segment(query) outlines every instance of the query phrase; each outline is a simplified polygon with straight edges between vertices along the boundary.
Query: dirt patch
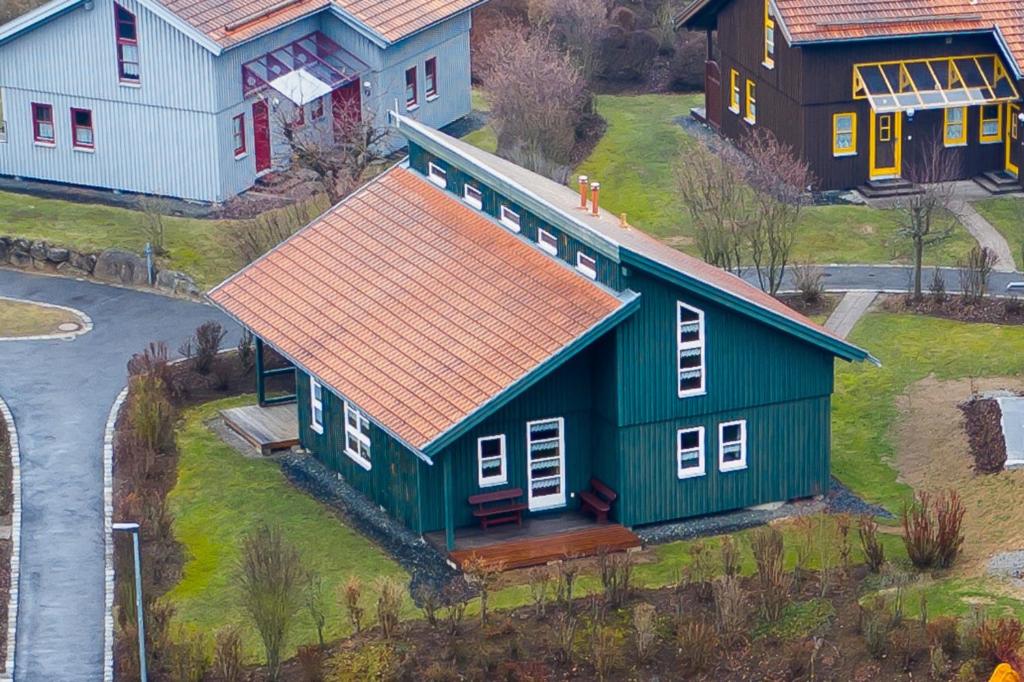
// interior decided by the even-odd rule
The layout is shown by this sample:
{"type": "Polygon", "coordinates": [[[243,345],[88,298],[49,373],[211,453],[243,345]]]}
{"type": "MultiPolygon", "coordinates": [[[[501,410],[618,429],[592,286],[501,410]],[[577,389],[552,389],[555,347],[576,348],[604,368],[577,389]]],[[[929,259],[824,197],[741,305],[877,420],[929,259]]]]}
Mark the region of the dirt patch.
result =
{"type": "Polygon", "coordinates": [[[937,491],[956,488],[966,508],[963,524],[965,539],[961,569],[975,574],[993,554],[1013,548],[1024,548],[1024,507],[1019,503],[1024,497],[1024,470],[1005,471],[991,475],[976,474],[963,417],[958,406],[980,392],[1000,389],[1017,390],[1024,388],[1024,378],[1013,377],[941,381],[931,376],[914,384],[897,402],[903,417],[897,427],[897,454],[895,464],[901,480],[918,490],[937,491]]]}
{"type": "Polygon", "coordinates": [[[940,299],[930,294],[925,294],[920,301],[914,302],[905,294],[886,295],[882,302],[882,308],[889,312],[923,314],[962,322],[1004,324],[1024,324],[1024,301],[1017,298],[986,298],[980,301],[972,302],[966,300],[961,296],[946,296],[940,299]]]}
{"type": "Polygon", "coordinates": [[[835,309],[842,297],[840,294],[824,294],[813,300],[808,301],[805,297],[799,294],[781,294],[777,298],[790,308],[806,316],[828,316],[835,309]]]}
{"type": "Polygon", "coordinates": [[[973,398],[960,405],[969,442],[971,454],[975,461],[975,472],[980,473],[997,473],[1003,469],[1007,458],[1005,438],[1002,429],[1002,412],[998,402],[991,398],[973,398]]]}

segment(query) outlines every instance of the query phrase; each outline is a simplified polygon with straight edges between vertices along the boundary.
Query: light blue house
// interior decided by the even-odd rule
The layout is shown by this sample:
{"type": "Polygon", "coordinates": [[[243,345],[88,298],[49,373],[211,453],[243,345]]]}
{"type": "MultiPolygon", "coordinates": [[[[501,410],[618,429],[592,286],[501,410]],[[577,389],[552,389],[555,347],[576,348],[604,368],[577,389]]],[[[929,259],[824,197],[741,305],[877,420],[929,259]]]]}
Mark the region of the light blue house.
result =
{"type": "Polygon", "coordinates": [[[386,110],[397,108],[434,128],[445,125],[470,112],[469,12],[483,0],[282,0],[54,0],[0,28],[0,175],[214,202],[225,200],[251,187],[259,176],[287,162],[281,124],[286,119],[331,132],[338,111],[359,111],[384,125],[386,110]]]}

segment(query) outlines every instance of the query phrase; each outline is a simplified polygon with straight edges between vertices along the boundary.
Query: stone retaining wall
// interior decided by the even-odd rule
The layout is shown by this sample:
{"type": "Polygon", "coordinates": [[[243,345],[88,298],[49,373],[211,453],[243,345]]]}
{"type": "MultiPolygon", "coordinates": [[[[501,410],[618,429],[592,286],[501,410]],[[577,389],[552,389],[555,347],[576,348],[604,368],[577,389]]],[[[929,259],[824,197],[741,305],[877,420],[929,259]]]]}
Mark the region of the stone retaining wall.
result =
{"type": "MultiPolygon", "coordinates": [[[[44,241],[8,236],[0,236],[0,266],[10,266],[23,269],[61,274],[70,277],[95,279],[99,281],[132,286],[148,287],[148,277],[145,257],[120,249],[110,249],[98,252],[81,252],[44,241]]],[[[187,274],[177,271],[156,269],[154,287],[177,295],[198,296],[200,291],[194,280],[187,274]]]]}

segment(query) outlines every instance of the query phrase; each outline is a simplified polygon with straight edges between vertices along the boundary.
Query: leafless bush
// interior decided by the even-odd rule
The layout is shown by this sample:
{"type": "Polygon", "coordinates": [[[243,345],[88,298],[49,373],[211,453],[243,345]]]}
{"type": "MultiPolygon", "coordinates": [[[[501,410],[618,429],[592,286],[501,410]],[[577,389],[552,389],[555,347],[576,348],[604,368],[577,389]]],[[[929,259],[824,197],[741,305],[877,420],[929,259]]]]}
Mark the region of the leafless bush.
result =
{"type": "Polygon", "coordinates": [[[152,195],[141,195],[138,200],[138,204],[143,216],[142,224],[147,240],[151,245],[154,254],[158,256],[166,255],[166,228],[165,219],[171,208],[170,201],[163,197],[152,195]]]}
{"type": "Polygon", "coordinates": [[[989,279],[994,269],[997,259],[996,254],[986,247],[979,247],[975,246],[969,253],[965,260],[958,261],[959,276],[961,289],[964,300],[969,303],[977,303],[984,299],[987,293],[989,279]]]}
{"type": "Polygon", "coordinates": [[[322,200],[312,199],[302,202],[298,202],[279,209],[263,213],[253,219],[226,222],[223,229],[223,234],[230,251],[238,255],[241,264],[246,265],[251,263],[309,223],[326,208],[326,202],[322,200]]]}
{"type": "Polygon", "coordinates": [[[537,29],[532,32],[520,25],[507,22],[502,30],[502,38],[485,43],[476,58],[481,66],[482,81],[491,105],[490,121],[497,135],[499,155],[509,159],[561,182],[566,180],[571,164],[577,129],[586,113],[592,109],[591,98],[584,77],[572,59],[558,47],[549,30],[537,29]]]}
{"type": "Polygon", "coordinates": [[[323,647],[325,643],[324,638],[324,629],[326,625],[326,617],[329,606],[328,605],[327,593],[324,587],[323,581],[319,574],[309,573],[304,588],[304,604],[308,615],[317,631],[319,647],[323,647]]]}
{"type": "Polygon", "coordinates": [[[794,264],[792,268],[794,284],[800,295],[800,299],[807,305],[813,305],[822,301],[825,290],[823,268],[807,263],[803,264],[794,264]]]}
{"type": "Polygon", "coordinates": [[[210,668],[211,662],[206,637],[200,632],[195,632],[179,627],[175,641],[171,648],[171,666],[173,671],[174,679],[183,682],[202,682],[210,668]]]}
{"type": "Polygon", "coordinates": [[[598,556],[599,570],[606,603],[613,608],[620,608],[628,598],[631,590],[631,580],[633,565],[632,557],[627,553],[611,553],[602,548],[598,556]]]}
{"type": "Polygon", "coordinates": [[[918,569],[951,567],[959,555],[963,543],[962,524],[965,509],[957,492],[951,489],[935,496],[923,491],[917,493],[913,503],[905,505],[901,517],[904,543],[911,561],[918,569]]]}
{"type": "Polygon", "coordinates": [[[378,582],[377,617],[382,634],[386,640],[391,638],[397,630],[402,602],[403,588],[398,581],[390,577],[383,577],[378,582]]]}
{"type": "Polygon", "coordinates": [[[632,615],[632,628],[635,650],[638,662],[645,663],[649,658],[657,641],[657,611],[653,605],[648,603],[640,603],[634,607],[632,615]]]}
{"type": "Polygon", "coordinates": [[[559,614],[555,624],[555,632],[556,652],[558,657],[561,662],[568,665],[572,663],[574,657],[576,634],[578,627],[578,618],[569,611],[565,611],[559,614]]]}
{"type": "Polygon", "coordinates": [[[163,452],[173,447],[173,430],[175,411],[169,400],[166,387],[159,377],[151,375],[136,375],[129,380],[131,398],[128,404],[128,418],[131,431],[139,440],[141,445],[153,453],[163,452]]]}
{"type": "Polygon", "coordinates": [[[591,661],[599,681],[608,679],[619,658],[618,643],[615,629],[611,627],[598,625],[595,621],[590,633],[590,639],[591,661]]]}
{"type": "Polygon", "coordinates": [[[528,581],[532,603],[533,603],[535,615],[541,617],[545,614],[547,601],[551,586],[551,572],[545,567],[535,567],[528,570],[528,581]]]}
{"type": "Polygon", "coordinates": [[[499,575],[504,569],[504,564],[500,562],[488,562],[474,553],[464,565],[463,569],[467,577],[479,589],[481,626],[487,623],[489,595],[499,575]]]}
{"type": "Polygon", "coordinates": [[[571,612],[573,605],[573,596],[574,584],[579,572],[579,566],[570,561],[564,561],[556,564],[556,577],[555,598],[558,603],[564,606],[567,611],[571,612]]]}
{"type": "Polygon", "coordinates": [[[738,578],[726,576],[718,579],[713,583],[713,588],[716,624],[721,638],[729,643],[741,635],[745,624],[747,608],[747,597],[743,590],[738,578]]]}
{"type": "Polygon", "coordinates": [[[606,20],[607,10],[606,0],[529,0],[528,9],[530,20],[533,25],[550,27],[559,44],[573,57],[585,79],[590,80],[597,70],[599,61],[599,42],[594,38],[601,33],[606,20]]]}
{"type": "Polygon", "coordinates": [[[220,324],[214,321],[208,321],[201,324],[196,330],[194,336],[195,368],[200,374],[209,374],[222,342],[228,332],[220,324]]]}
{"type": "Polygon", "coordinates": [[[723,574],[728,577],[735,577],[739,575],[740,567],[740,552],[739,547],[732,537],[727,535],[722,540],[720,551],[723,574]]]}
{"type": "Polygon", "coordinates": [[[247,329],[243,328],[239,341],[236,348],[239,362],[245,375],[254,369],[256,360],[254,337],[252,333],[247,329]]]}
{"type": "Polygon", "coordinates": [[[757,568],[757,578],[762,616],[767,622],[776,622],[781,616],[783,608],[789,603],[790,595],[791,577],[787,575],[784,569],[784,548],[782,532],[771,526],[765,526],[755,530],[751,536],[751,547],[757,568]]]}
{"type": "Polygon", "coordinates": [[[460,626],[463,620],[468,603],[468,601],[463,590],[451,583],[445,590],[444,601],[444,606],[442,610],[442,617],[446,627],[446,631],[450,638],[454,638],[458,635],[460,626]]]}
{"type": "Polygon", "coordinates": [[[704,541],[699,540],[690,544],[687,549],[690,559],[687,569],[689,579],[696,587],[699,595],[704,599],[709,599],[711,595],[711,582],[715,574],[714,559],[710,548],[704,541]]]}
{"type": "Polygon", "coordinates": [[[677,628],[677,642],[681,667],[684,674],[695,675],[708,669],[714,660],[719,648],[719,640],[714,626],[702,620],[690,620],[680,624],[677,628]]]}
{"type": "Polygon", "coordinates": [[[285,539],[279,528],[262,525],[244,538],[237,580],[243,607],[251,619],[263,642],[270,679],[277,680],[280,672],[280,655],[295,616],[302,605],[302,588],[304,572],[298,552],[285,539]]]}
{"type": "Polygon", "coordinates": [[[346,612],[353,628],[356,633],[361,632],[365,608],[361,605],[362,599],[362,584],[358,576],[352,575],[348,579],[343,588],[343,600],[346,612]]]}
{"type": "Polygon", "coordinates": [[[929,291],[934,302],[938,304],[944,303],[947,298],[945,280],[940,269],[936,267],[932,272],[932,279],[929,287],[929,291]]]}
{"type": "Polygon", "coordinates": [[[244,678],[244,668],[241,639],[238,629],[234,627],[229,627],[220,630],[216,635],[212,670],[217,679],[223,682],[241,682],[244,678]]]}
{"type": "Polygon", "coordinates": [[[862,515],[858,524],[858,533],[866,564],[870,572],[878,573],[885,561],[884,548],[878,537],[878,524],[870,515],[862,515]]]}
{"type": "Polygon", "coordinates": [[[420,606],[429,625],[436,628],[438,624],[438,612],[441,606],[441,596],[438,590],[431,584],[425,582],[418,585],[414,590],[414,596],[415,600],[420,606]]]}
{"type": "Polygon", "coordinates": [[[322,646],[308,645],[299,646],[296,654],[296,658],[301,677],[301,682],[324,682],[325,678],[325,665],[326,653],[322,646]]]}

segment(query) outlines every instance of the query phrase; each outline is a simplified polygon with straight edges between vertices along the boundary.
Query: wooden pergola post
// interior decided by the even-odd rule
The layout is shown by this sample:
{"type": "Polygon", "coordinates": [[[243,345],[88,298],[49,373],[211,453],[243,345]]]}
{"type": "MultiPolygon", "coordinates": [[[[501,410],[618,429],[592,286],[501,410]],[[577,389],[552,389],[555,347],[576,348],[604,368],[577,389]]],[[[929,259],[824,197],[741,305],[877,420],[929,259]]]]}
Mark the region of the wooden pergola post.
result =
{"type": "Polygon", "coordinates": [[[442,460],[443,474],[444,519],[446,547],[447,551],[451,552],[455,548],[454,525],[454,513],[452,499],[452,491],[453,487],[452,480],[451,457],[446,455],[442,460]]]}

